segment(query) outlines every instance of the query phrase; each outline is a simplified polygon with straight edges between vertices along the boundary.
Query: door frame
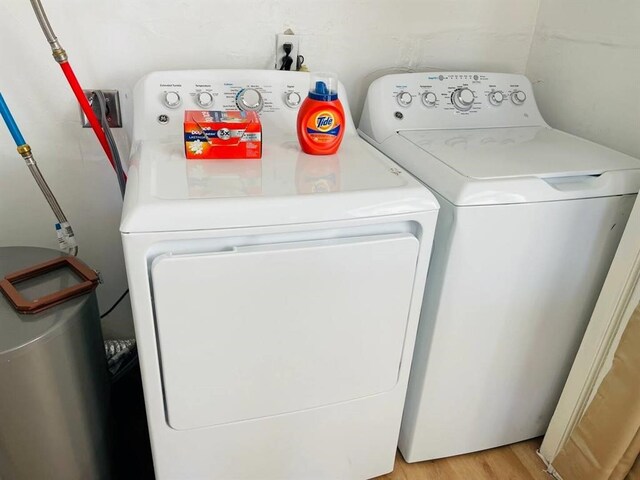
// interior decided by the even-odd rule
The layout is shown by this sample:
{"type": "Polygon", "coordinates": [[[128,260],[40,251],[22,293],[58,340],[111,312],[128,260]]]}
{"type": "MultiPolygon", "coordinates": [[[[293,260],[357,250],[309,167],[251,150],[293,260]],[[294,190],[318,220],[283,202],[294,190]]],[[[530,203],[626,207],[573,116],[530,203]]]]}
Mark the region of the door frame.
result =
{"type": "MultiPolygon", "coordinates": [[[[621,336],[640,299],[640,201],[636,201],[631,213],[629,219],[584,337],[558,404],[540,448],[539,453],[547,465],[551,465],[588,407],[603,378],[610,369],[613,357],[621,336]]],[[[550,466],[549,470],[552,474],[554,469],[550,466]]]]}

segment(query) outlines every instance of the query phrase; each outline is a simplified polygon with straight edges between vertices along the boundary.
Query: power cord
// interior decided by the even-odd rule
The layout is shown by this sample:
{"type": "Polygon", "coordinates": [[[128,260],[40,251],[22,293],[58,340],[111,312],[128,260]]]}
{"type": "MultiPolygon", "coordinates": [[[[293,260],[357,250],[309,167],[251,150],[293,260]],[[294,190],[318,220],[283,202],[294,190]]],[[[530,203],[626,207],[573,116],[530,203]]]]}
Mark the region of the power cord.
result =
{"type": "Polygon", "coordinates": [[[282,57],[282,61],[281,65],[280,70],[290,71],[293,64],[294,60],[291,56],[291,54],[293,47],[292,43],[287,42],[283,44],[283,49],[286,55],[282,57]]]}
{"type": "Polygon", "coordinates": [[[118,299],[106,312],[100,315],[101,320],[102,319],[109,315],[121,302],[126,296],[129,292],[128,288],[118,299]]]}

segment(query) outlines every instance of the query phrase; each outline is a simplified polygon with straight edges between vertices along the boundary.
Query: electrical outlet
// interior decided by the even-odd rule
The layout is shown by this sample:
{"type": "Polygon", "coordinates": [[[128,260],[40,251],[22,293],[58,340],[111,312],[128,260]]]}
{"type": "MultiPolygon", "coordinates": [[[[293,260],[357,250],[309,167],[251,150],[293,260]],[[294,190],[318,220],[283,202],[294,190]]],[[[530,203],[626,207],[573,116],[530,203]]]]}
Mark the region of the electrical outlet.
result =
{"type": "Polygon", "coordinates": [[[284,32],[286,33],[277,34],[276,39],[275,62],[274,67],[276,70],[280,70],[285,56],[284,44],[288,43],[292,43],[292,49],[290,55],[292,62],[290,70],[295,72],[297,63],[298,55],[300,55],[300,36],[290,33],[284,32]]]}
{"type": "MultiPolygon", "coordinates": [[[[122,128],[122,120],[120,103],[119,98],[119,92],[116,90],[101,90],[104,94],[106,102],[107,115],[107,122],[110,128],[122,128]]],[[[84,112],[80,109],[82,128],[92,128],[84,112]]],[[[93,95],[94,90],[82,90],[89,101],[93,108],[93,104],[96,100],[93,95]]],[[[96,112],[95,106],[93,111],[96,112]]]]}

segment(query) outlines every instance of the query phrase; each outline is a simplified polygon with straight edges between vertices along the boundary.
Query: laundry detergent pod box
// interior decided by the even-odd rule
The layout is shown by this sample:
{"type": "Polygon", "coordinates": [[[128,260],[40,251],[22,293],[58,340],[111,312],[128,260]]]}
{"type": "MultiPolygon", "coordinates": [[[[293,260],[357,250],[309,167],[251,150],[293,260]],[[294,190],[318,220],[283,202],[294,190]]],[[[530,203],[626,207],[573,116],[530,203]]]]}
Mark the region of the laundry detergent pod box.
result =
{"type": "Polygon", "coordinates": [[[187,159],[260,159],[262,154],[262,131],[259,117],[256,112],[248,111],[187,111],[184,116],[184,134],[185,154],[187,159]]]}

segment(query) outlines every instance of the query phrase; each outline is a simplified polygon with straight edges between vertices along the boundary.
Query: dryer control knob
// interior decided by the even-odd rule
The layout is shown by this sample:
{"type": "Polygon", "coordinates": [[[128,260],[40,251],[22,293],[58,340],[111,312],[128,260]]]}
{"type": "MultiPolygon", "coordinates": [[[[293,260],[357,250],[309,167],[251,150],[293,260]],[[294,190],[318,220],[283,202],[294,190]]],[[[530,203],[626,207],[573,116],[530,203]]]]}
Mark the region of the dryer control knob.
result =
{"type": "Polygon", "coordinates": [[[488,96],[489,101],[492,105],[496,106],[500,106],[504,100],[504,94],[500,91],[492,91],[488,96]]]}
{"type": "Polygon", "coordinates": [[[302,100],[302,99],[299,93],[295,92],[289,92],[285,94],[285,104],[291,108],[295,108],[299,106],[302,100]]]}
{"type": "Polygon", "coordinates": [[[452,93],[451,100],[455,108],[461,111],[467,111],[471,109],[473,105],[475,98],[473,91],[468,88],[459,88],[452,93]]]}
{"type": "Polygon", "coordinates": [[[401,92],[397,94],[396,98],[399,105],[404,107],[408,107],[412,102],[413,98],[411,94],[405,91],[401,91],[401,92]]]}
{"type": "Polygon", "coordinates": [[[178,92],[173,91],[165,92],[163,100],[164,105],[169,108],[176,108],[180,106],[182,102],[182,100],[178,92]]]}
{"type": "Polygon", "coordinates": [[[236,102],[240,110],[245,111],[251,111],[260,112],[262,109],[264,104],[263,99],[261,94],[258,90],[251,88],[241,90],[236,97],[236,102]]]}
{"type": "Polygon", "coordinates": [[[214,98],[212,94],[208,92],[201,92],[197,93],[195,98],[196,102],[199,106],[203,108],[207,108],[213,105],[214,103],[214,98]]]}
{"type": "Polygon", "coordinates": [[[520,90],[514,90],[516,91],[512,92],[511,97],[512,102],[516,105],[523,105],[527,98],[526,93],[520,90]]]}
{"type": "Polygon", "coordinates": [[[433,92],[424,92],[422,96],[422,101],[425,106],[429,107],[433,107],[435,106],[437,101],[437,97],[435,93],[433,92]]]}

